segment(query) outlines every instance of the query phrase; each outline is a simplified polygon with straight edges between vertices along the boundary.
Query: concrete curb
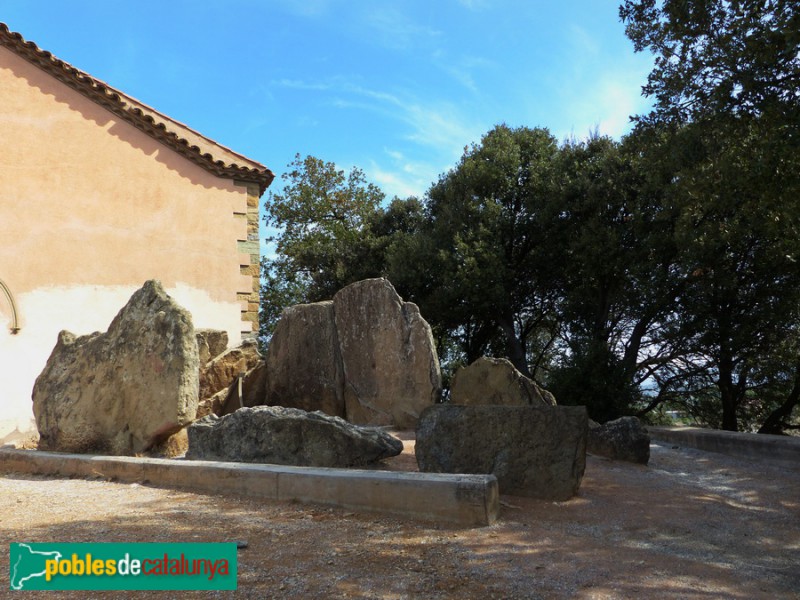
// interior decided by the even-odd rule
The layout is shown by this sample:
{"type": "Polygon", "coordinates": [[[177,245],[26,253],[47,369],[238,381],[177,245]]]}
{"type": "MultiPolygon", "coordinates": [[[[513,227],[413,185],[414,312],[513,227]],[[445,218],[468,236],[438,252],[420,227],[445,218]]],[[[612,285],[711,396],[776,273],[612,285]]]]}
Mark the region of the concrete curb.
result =
{"type": "Polygon", "coordinates": [[[652,439],[681,445],[706,451],[715,452],[748,459],[790,463],[800,467],[800,438],[774,435],[733,432],[692,427],[654,427],[648,426],[647,429],[652,439]]]}
{"type": "Polygon", "coordinates": [[[136,482],[205,493],[230,493],[271,500],[316,503],[343,508],[472,527],[491,525],[496,521],[499,511],[499,496],[497,478],[492,475],[460,475],[281,466],[261,464],[82,455],[0,448],[0,472],[11,472],[69,477],[114,479],[123,482],[136,482]]]}

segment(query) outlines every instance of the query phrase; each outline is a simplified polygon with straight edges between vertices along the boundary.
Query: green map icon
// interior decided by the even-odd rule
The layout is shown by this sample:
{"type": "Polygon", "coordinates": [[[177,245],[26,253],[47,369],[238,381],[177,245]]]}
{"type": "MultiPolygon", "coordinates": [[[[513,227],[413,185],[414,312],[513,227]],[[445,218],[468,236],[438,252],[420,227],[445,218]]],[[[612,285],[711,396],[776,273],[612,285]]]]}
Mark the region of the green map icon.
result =
{"type": "MultiPolygon", "coordinates": [[[[21,543],[10,544],[10,590],[21,590],[26,589],[26,585],[32,580],[45,577],[45,564],[47,560],[58,560],[62,558],[61,553],[56,551],[42,551],[34,550],[29,544],[21,543]]],[[[39,582],[31,583],[30,589],[39,582]]]]}

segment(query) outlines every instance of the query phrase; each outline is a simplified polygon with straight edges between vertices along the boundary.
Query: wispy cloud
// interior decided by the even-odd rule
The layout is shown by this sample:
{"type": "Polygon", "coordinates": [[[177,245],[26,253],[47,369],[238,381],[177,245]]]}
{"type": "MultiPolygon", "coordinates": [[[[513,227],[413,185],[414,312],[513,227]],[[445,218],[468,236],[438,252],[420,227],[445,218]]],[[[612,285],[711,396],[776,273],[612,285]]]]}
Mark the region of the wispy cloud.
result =
{"type": "Polygon", "coordinates": [[[598,41],[593,38],[590,33],[583,28],[575,24],[570,24],[567,29],[568,40],[576,51],[584,55],[584,59],[588,55],[595,56],[600,52],[600,46],[598,41]]]}
{"type": "Polygon", "coordinates": [[[276,0],[288,13],[299,16],[317,18],[329,14],[333,3],[332,0],[303,0],[298,2],[297,0],[276,0]]]}
{"type": "Polygon", "coordinates": [[[395,196],[403,198],[411,196],[422,197],[444,168],[431,164],[411,161],[401,152],[396,150],[385,148],[383,153],[390,159],[382,164],[375,160],[371,160],[365,171],[369,177],[381,187],[390,199],[395,196]]]}
{"type": "Polygon", "coordinates": [[[458,0],[458,3],[462,6],[470,10],[475,11],[484,10],[490,6],[489,0],[458,0]]]}
{"type": "Polygon", "coordinates": [[[480,90],[475,80],[473,73],[477,70],[482,70],[496,68],[497,65],[492,61],[481,57],[473,56],[463,56],[453,59],[442,52],[438,52],[433,55],[434,61],[440,69],[446,73],[465,88],[474,94],[479,94],[480,90]]]}
{"type": "Polygon", "coordinates": [[[279,80],[274,80],[271,82],[273,86],[291,89],[310,91],[326,91],[333,88],[333,84],[329,83],[315,82],[309,82],[301,80],[283,78],[279,80]]]}
{"type": "Polygon", "coordinates": [[[451,167],[458,159],[466,146],[479,140],[487,124],[468,119],[457,105],[447,101],[422,99],[406,91],[387,91],[369,88],[343,78],[334,78],[321,82],[310,82],[294,79],[284,79],[273,81],[274,86],[317,93],[328,106],[344,110],[354,110],[375,115],[381,119],[399,122],[400,128],[393,138],[387,138],[383,156],[372,156],[365,162],[363,167],[368,176],[383,189],[388,196],[421,196],[440,173],[451,167]],[[430,157],[429,163],[424,159],[408,160],[405,153],[397,148],[407,148],[410,155],[430,157]]]}
{"type": "Polygon", "coordinates": [[[641,85],[645,81],[651,66],[646,56],[631,56],[624,62],[610,61],[602,43],[590,31],[573,24],[566,28],[565,37],[569,43],[561,60],[569,67],[562,70],[556,84],[557,95],[560,100],[562,128],[567,124],[570,130],[555,128],[556,135],[583,138],[596,128],[600,134],[618,138],[631,129],[630,117],[647,109],[649,101],[641,96],[641,85]]]}
{"type": "Polygon", "coordinates": [[[341,79],[312,83],[299,80],[284,80],[273,82],[277,86],[310,91],[326,92],[329,96],[328,101],[333,106],[344,109],[357,109],[377,113],[387,118],[401,121],[406,125],[404,138],[421,145],[432,147],[452,158],[458,157],[464,146],[478,139],[483,130],[460,116],[460,110],[452,103],[439,101],[427,103],[408,93],[394,93],[370,89],[341,79]]]}
{"type": "Polygon", "coordinates": [[[375,42],[385,47],[396,50],[406,50],[435,42],[443,33],[439,30],[419,23],[410,18],[406,13],[398,9],[397,6],[386,3],[375,3],[370,5],[370,9],[364,12],[360,17],[365,30],[373,33],[375,42]]]}
{"type": "Polygon", "coordinates": [[[426,186],[430,185],[430,180],[425,181],[421,178],[412,178],[405,176],[400,172],[385,169],[373,160],[365,170],[368,177],[378,185],[386,194],[388,198],[398,197],[403,198],[414,196],[419,197],[423,195],[426,186]]]}
{"type": "Polygon", "coordinates": [[[629,131],[631,127],[630,116],[646,111],[649,104],[647,100],[641,96],[641,84],[646,76],[646,71],[642,73],[616,70],[607,70],[598,74],[582,95],[574,94],[572,101],[567,104],[572,121],[573,131],[579,138],[583,137],[596,127],[601,134],[617,138],[629,131]]]}

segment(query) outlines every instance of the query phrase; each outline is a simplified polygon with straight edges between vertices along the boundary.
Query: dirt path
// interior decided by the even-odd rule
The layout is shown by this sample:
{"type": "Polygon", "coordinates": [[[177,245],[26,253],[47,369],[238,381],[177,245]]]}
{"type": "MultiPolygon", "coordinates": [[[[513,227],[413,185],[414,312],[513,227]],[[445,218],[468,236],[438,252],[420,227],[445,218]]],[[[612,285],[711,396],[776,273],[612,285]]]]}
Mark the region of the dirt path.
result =
{"type": "MultiPolygon", "coordinates": [[[[479,529],[455,529],[318,507],[262,502],[242,498],[202,495],[101,481],[57,480],[9,475],[0,478],[0,572],[7,590],[9,541],[56,542],[247,541],[248,547],[239,551],[239,591],[235,593],[184,593],[180,597],[307,598],[456,598],[460,599],[563,598],[673,598],[706,599],[800,598],[800,468],[778,467],[653,443],[651,465],[643,467],[590,457],[579,496],[567,502],[551,503],[504,495],[501,519],[495,526],[479,529]]],[[[27,592],[24,598],[174,598],[176,592],[78,593],[27,592]]],[[[393,468],[413,468],[413,460],[407,453],[390,464],[393,468]]]]}

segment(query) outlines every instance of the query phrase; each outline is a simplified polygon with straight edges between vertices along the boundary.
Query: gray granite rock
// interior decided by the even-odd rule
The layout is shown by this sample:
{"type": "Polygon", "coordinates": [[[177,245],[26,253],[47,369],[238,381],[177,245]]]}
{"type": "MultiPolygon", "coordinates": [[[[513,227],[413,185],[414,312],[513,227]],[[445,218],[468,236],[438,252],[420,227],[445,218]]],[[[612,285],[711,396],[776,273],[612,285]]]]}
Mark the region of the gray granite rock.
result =
{"type": "Polygon", "coordinates": [[[267,393],[263,404],[322,411],[357,424],[413,428],[422,410],[437,401],[441,390],[441,373],[430,326],[421,316],[417,306],[403,301],[390,282],[384,279],[368,279],[347,286],[338,292],[331,301],[292,306],[283,312],[267,350],[267,393]]]}
{"type": "Polygon", "coordinates": [[[630,416],[621,418],[590,428],[588,436],[587,449],[589,453],[613,459],[648,465],[650,454],[650,436],[637,417],[630,416]]]}
{"type": "Polygon", "coordinates": [[[209,415],[193,423],[188,429],[189,447],[186,457],[190,459],[264,463],[287,465],[343,468],[365,465],[400,454],[403,448],[402,442],[379,428],[357,426],[321,412],[307,412],[299,409],[273,406],[259,406],[251,408],[242,408],[226,416],[209,415]]]}
{"type": "Polygon", "coordinates": [[[295,305],[284,310],[273,334],[266,355],[267,383],[266,399],[260,404],[269,404],[311,411],[318,410],[333,416],[345,417],[344,382],[332,301],[295,305]]]}
{"type": "Polygon", "coordinates": [[[498,478],[500,493],[560,501],[568,499],[577,493],[585,468],[587,425],[586,407],[514,406],[464,406],[443,404],[427,408],[421,416],[416,432],[416,457],[421,472],[493,474],[498,478]]]}
{"type": "Polygon", "coordinates": [[[421,316],[417,305],[403,301],[387,279],[368,279],[346,286],[333,297],[334,313],[344,377],[344,394],[347,421],[367,425],[388,425],[404,428],[415,428],[420,413],[438,399],[441,389],[440,367],[430,326],[421,316]]]}

